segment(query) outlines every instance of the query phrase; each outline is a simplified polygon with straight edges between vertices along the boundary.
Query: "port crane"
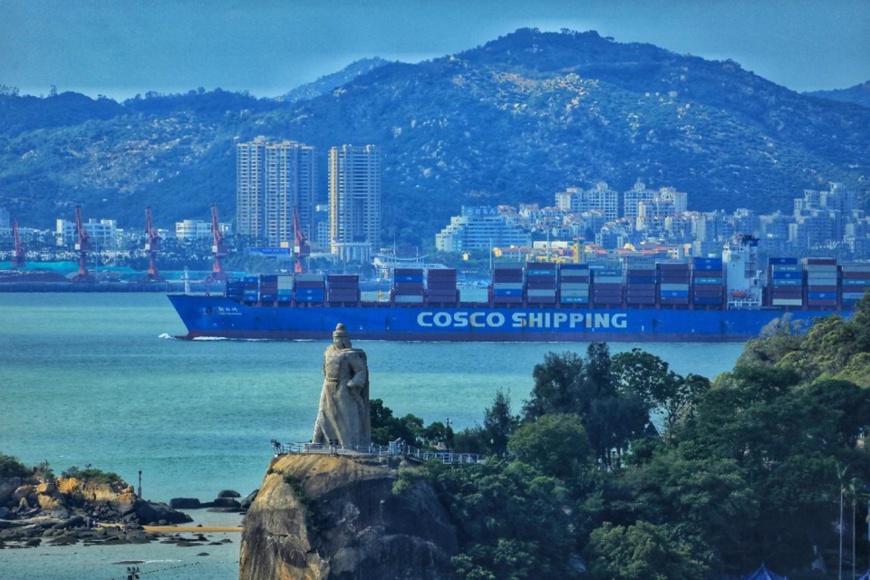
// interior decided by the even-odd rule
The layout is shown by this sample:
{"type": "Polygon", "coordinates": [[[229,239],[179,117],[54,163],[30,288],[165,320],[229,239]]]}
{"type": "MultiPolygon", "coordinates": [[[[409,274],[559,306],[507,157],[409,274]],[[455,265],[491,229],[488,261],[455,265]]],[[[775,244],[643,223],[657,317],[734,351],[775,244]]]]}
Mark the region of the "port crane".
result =
{"type": "Polygon", "coordinates": [[[19,234],[17,218],[13,218],[12,228],[12,232],[14,243],[14,249],[11,261],[12,268],[24,268],[26,264],[25,259],[25,250],[19,234]]]}
{"type": "Polygon", "coordinates": [[[77,205],[75,209],[76,223],[75,227],[76,231],[77,240],[75,244],[75,250],[78,254],[78,273],[73,278],[73,282],[94,282],[94,277],[87,271],[87,257],[88,253],[92,248],[92,244],[90,238],[83,225],[81,213],[81,206],[77,205]]]}
{"type": "Polygon", "coordinates": [[[310,254],[310,248],[307,237],[300,223],[298,208],[294,206],[293,213],[294,247],[294,254],[296,259],[294,269],[295,273],[304,273],[307,265],[307,259],[310,254]]]}
{"type": "Polygon", "coordinates": [[[212,271],[211,279],[216,280],[226,280],[227,276],[223,269],[222,262],[222,258],[227,255],[227,250],[225,240],[219,226],[218,214],[216,205],[212,204],[211,208],[212,226],[213,239],[212,252],[214,257],[212,271]]]}
{"type": "Polygon", "coordinates": [[[161,239],[157,230],[152,226],[152,217],[151,208],[149,205],[146,209],[146,228],[145,226],[146,241],[144,249],[149,254],[149,266],[147,274],[142,281],[149,282],[160,282],[164,280],[157,270],[156,263],[156,257],[157,253],[161,248],[161,239]]]}

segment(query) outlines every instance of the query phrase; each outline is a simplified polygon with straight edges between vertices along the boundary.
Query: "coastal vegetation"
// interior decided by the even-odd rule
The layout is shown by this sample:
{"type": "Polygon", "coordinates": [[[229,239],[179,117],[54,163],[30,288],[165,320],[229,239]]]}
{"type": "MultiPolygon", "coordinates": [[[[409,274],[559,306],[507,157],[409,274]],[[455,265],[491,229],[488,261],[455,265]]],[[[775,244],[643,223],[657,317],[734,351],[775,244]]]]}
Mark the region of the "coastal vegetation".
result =
{"type": "MultiPolygon", "coordinates": [[[[512,415],[510,396],[499,389],[481,424],[454,434],[455,450],[487,453],[487,463],[457,468],[432,463],[423,470],[446,506],[458,534],[461,554],[453,559],[458,575],[466,579],[561,577],[605,579],[656,578],[717,578],[748,573],[761,563],[791,578],[824,577],[823,569],[835,572],[843,561],[851,570],[853,553],[841,546],[867,545],[865,519],[870,477],[870,455],[865,445],[870,419],[870,300],[864,298],[851,320],[828,316],[803,335],[784,320],[759,339],[749,342],[734,368],[711,381],[695,375],[682,376],[670,370],[667,362],[639,349],[611,355],[606,344],[590,344],[584,357],[574,352],[550,353],[534,368],[534,387],[519,415],[512,415]]],[[[422,425],[407,421],[418,443],[424,443],[422,425]]],[[[859,552],[855,566],[862,571],[869,564],[859,552]]]]}
{"type": "Polygon", "coordinates": [[[0,451],[0,477],[5,478],[25,477],[31,474],[31,471],[20,461],[15,457],[4,454],[0,451]]]}

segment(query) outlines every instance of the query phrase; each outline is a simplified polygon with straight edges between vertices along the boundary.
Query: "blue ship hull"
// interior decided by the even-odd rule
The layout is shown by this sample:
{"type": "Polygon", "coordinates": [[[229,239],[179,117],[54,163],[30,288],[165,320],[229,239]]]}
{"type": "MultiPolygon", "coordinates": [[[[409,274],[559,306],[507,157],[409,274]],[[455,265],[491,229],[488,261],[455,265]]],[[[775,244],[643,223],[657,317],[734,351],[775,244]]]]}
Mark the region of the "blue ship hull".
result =
{"type": "Polygon", "coordinates": [[[777,319],[811,322],[815,318],[827,316],[831,312],[775,309],[750,310],[646,308],[499,307],[479,304],[444,307],[425,305],[403,305],[373,302],[350,306],[249,305],[221,296],[168,295],[188,330],[185,338],[216,337],[235,339],[329,339],[337,324],[344,323],[353,339],[403,341],[579,342],[599,341],[614,342],[742,342],[758,337],[764,326],[777,319]]]}

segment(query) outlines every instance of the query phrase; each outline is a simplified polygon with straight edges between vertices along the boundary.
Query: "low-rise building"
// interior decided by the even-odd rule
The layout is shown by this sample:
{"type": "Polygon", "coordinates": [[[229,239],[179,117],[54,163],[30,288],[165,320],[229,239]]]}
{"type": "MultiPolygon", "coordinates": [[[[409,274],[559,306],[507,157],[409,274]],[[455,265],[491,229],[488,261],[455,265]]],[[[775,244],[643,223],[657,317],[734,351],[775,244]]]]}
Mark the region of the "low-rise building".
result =
{"type": "Polygon", "coordinates": [[[449,225],[436,234],[436,250],[448,252],[459,252],[475,249],[488,249],[494,247],[531,246],[531,234],[515,224],[508,216],[500,214],[496,208],[475,206],[462,206],[460,215],[452,217],[449,225]]]}

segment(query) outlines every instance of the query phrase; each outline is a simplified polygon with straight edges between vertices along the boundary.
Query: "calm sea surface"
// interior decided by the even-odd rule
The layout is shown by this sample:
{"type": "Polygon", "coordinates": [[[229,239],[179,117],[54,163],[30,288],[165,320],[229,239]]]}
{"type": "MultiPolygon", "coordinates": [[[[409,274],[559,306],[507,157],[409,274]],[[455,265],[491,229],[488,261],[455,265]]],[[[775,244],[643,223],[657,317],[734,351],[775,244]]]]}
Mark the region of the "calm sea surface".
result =
{"type": "MultiPolygon", "coordinates": [[[[47,460],[58,474],[68,467],[89,465],[117,473],[135,486],[141,470],[144,497],[158,502],[184,496],[210,500],[222,489],[236,489],[244,496],[258,487],[271,455],[270,439],[294,443],[311,437],[321,385],[321,354],[330,341],[292,342],[244,341],[182,341],[171,337],[187,332],[164,295],[155,294],[0,294],[0,452],[16,456],[28,465],[47,460]]],[[[354,341],[368,354],[372,397],[381,398],[398,416],[413,413],[427,422],[451,420],[456,430],[479,423],[499,387],[510,393],[516,413],[533,387],[532,369],[550,351],[585,351],[587,344],[401,343],[354,341]]],[[[228,547],[208,547],[209,557],[196,557],[200,549],[160,545],[109,547],[47,547],[23,550],[0,550],[0,578],[123,578],[124,567],[110,562],[140,558],[149,578],[237,578],[238,538],[228,547]]],[[[638,346],[666,360],[677,373],[699,373],[711,378],[732,367],[743,348],[739,344],[611,344],[612,354],[638,346]]],[[[218,516],[193,513],[198,522],[218,516]]]]}

